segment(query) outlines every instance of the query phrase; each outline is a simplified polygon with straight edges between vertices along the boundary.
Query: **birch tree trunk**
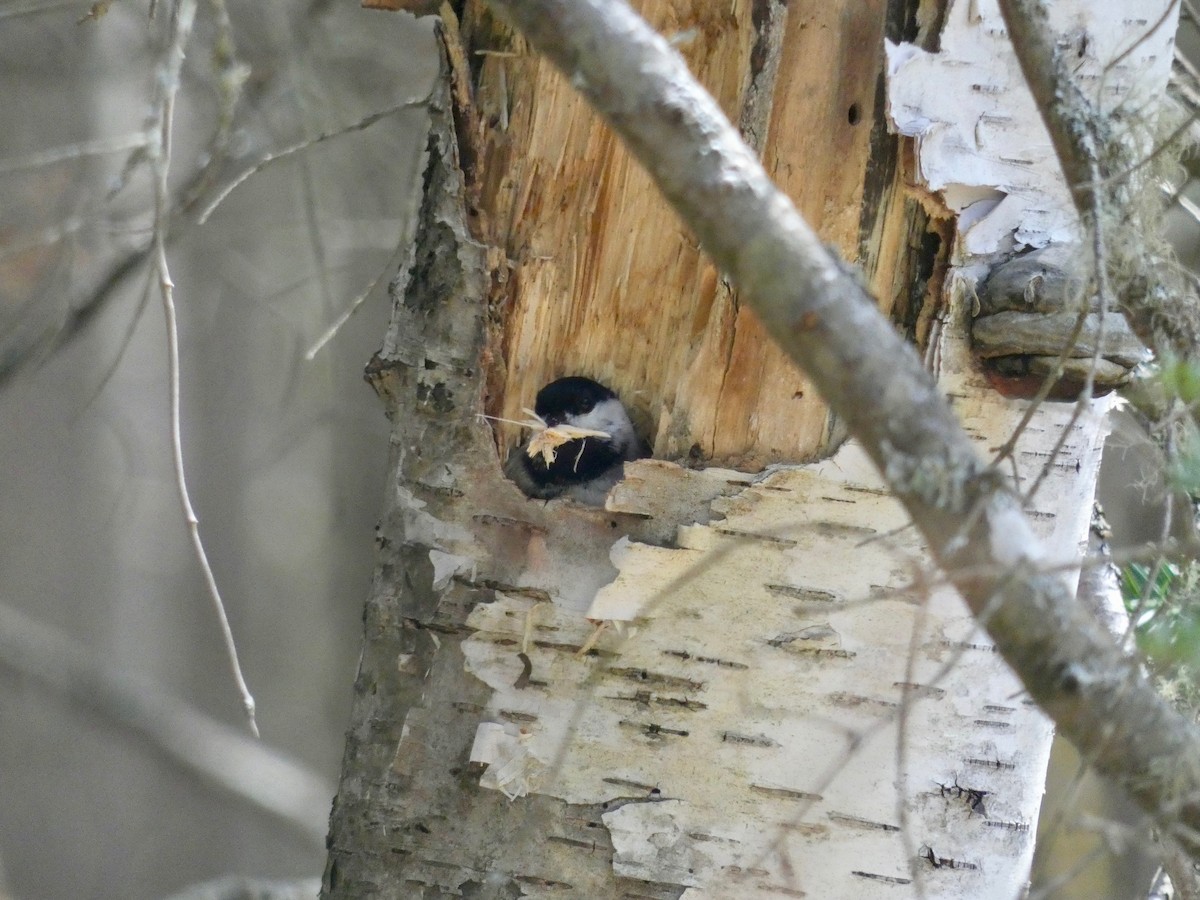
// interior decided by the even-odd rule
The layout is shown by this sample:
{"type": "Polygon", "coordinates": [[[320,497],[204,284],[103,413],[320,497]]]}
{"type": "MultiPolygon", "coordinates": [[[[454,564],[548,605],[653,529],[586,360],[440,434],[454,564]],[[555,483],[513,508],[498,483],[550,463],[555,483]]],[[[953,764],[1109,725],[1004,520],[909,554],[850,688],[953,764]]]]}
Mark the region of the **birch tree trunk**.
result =
{"type": "MultiPolygon", "coordinates": [[[[562,77],[480,4],[442,10],[443,77],[435,88],[418,239],[394,286],[394,321],[369,374],[394,421],[394,489],[380,529],[378,575],[364,614],[364,644],[324,883],[325,896],[783,897],[946,896],[1013,898],[1026,880],[1051,731],[954,591],[928,566],[926,550],[865,456],[708,260],[635,162],[562,77]],[[614,387],[646,430],[657,458],[631,464],[604,509],[527,500],[500,472],[517,435],[478,416],[515,417],[542,384],[563,374],[585,374],[614,387]]],[[[1079,242],[1078,222],[993,6],[957,0],[930,16],[915,3],[847,0],[803,7],[774,0],[643,2],[651,24],[669,36],[810,223],[862,271],[879,303],[918,345],[983,453],[1006,443],[1025,406],[997,395],[971,356],[966,331],[976,280],[1016,247],[1079,242]]],[[[1029,510],[1053,551],[1046,564],[1071,569],[1087,536],[1106,402],[1095,401],[1073,420],[1069,406],[1043,405],[1022,433],[1009,464],[1026,486],[1050,469],[1029,510]]],[[[1070,4],[1091,40],[1080,65],[1103,66],[1137,29],[1117,11],[1070,4]]],[[[1140,45],[1111,87],[1165,81],[1171,29],[1140,45]]]]}

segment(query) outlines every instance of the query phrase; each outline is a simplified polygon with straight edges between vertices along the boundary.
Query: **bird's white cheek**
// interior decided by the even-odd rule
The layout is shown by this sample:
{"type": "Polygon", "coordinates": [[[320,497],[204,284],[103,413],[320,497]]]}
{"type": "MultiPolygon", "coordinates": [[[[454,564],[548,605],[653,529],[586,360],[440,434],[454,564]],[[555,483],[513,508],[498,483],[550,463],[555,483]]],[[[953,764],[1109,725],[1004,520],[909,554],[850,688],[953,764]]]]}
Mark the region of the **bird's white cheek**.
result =
{"type": "Polygon", "coordinates": [[[631,428],[630,421],[622,404],[617,400],[605,400],[584,415],[570,417],[570,424],[580,427],[604,431],[615,437],[621,435],[631,428]]]}

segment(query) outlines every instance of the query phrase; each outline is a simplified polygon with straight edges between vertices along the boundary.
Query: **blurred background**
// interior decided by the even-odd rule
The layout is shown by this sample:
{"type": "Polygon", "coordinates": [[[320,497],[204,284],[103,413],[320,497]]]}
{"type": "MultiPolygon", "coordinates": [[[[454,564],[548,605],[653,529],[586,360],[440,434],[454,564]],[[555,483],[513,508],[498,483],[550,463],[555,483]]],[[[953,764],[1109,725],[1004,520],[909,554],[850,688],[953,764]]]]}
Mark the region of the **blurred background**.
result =
{"type": "MultiPolygon", "coordinates": [[[[314,896],[324,861],[323,834],[337,776],[359,641],[360,615],[373,570],[373,529],[385,484],[389,426],[361,374],[387,322],[386,285],[410,236],[427,117],[420,103],[437,73],[431,27],[405,15],[364,12],[354,2],[210,1],[200,4],[182,68],[171,169],[170,258],[179,316],[184,449],[192,498],[257,706],[262,743],[250,742],[209,600],[179,512],[169,445],[164,319],[150,263],[152,185],[143,136],[153,123],[173,3],[148,19],[146,4],[5,0],[0,3],[0,479],[0,893],[18,899],[201,897],[194,885],[234,877],[298,882],[296,896],[314,896]],[[224,187],[275,155],[217,206],[203,228],[196,222],[224,187]],[[356,313],[314,354],[316,343],[361,299],[356,313]]],[[[1059,755],[1048,802],[1071,807],[1038,859],[1039,877],[1055,897],[1143,897],[1154,867],[1142,847],[1085,824],[1135,818],[1102,791],[1075,783],[1079,764],[1059,755]]],[[[1105,502],[1119,545],[1145,542],[1161,533],[1161,485],[1135,423],[1119,423],[1105,467],[1105,502]]],[[[1183,257],[1195,267],[1200,190],[1182,178],[1171,227],[1183,257]]],[[[1195,22],[1186,21],[1183,43],[1194,46],[1195,22]]]]}
{"type": "Polygon", "coordinates": [[[153,122],[155,93],[174,3],[161,4],[152,22],[145,3],[115,4],[91,20],[87,1],[7,0],[0,9],[0,628],[0,887],[17,898],[159,898],[220,875],[316,879],[324,864],[323,836],[340,762],[388,450],[389,425],[361,370],[381,342],[387,318],[386,285],[408,236],[427,115],[418,103],[354,131],[346,127],[427,94],[438,67],[430,27],[404,15],[365,12],[349,2],[201,2],[183,66],[171,167],[170,259],[179,317],[184,448],[192,498],[258,709],[263,748],[297,765],[246,754],[244,717],[176,497],[169,442],[164,317],[146,254],[152,220],[150,171],[132,144],[153,122]],[[268,165],[230,194],[201,229],[196,216],[219,189],[267,156],[322,135],[336,135],[268,165]],[[374,283],[358,313],[309,361],[305,352],[374,283]],[[288,806],[271,811],[237,792],[240,775],[288,806]]]}

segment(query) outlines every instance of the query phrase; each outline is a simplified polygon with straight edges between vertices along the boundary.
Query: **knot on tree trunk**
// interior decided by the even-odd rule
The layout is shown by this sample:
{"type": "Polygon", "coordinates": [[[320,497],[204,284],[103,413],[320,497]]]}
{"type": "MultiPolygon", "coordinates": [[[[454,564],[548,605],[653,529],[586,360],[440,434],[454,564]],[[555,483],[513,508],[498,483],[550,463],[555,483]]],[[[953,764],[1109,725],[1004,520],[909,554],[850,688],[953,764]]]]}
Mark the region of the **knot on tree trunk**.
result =
{"type": "Polygon", "coordinates": [[[977,289],[978,306],[972,325],[972,347],[992,385],[1007,397],[1034,397],[1046,379],[1057,377],[1047,399],[1074,400],[1084,388],[1091,372],[1094,397],[1104,395],[1128,381],[1133,369],[1149,356],[1118,309],[1102,309],[1080,247],[1059,245],[1032,251],[997,265],[977,289]]]}

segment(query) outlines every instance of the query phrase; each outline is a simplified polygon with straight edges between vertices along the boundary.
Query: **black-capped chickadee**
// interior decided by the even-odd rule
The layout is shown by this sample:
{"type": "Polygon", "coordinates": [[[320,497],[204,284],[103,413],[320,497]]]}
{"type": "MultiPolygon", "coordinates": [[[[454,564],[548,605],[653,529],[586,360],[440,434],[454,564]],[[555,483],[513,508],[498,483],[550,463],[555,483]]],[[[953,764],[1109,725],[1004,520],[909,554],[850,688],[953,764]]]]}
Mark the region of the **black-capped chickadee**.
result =
{"type": "Polygon", "coordinates": [[[625,408],[615,393],[592,379],[580,376],[568,376],[546,385],[536,394],[535,413],[551,429],[564,426],[605,433],[574,438],[557,444],[549,456],[537,452],[529,454],[529,440],[511,454],[505,467],[506,474],[528,496],[538,499],[565,497],[591,505],[602,506],[609,489],[622,478],[624,462],[649,455],[637,436],[625,408]]]}

